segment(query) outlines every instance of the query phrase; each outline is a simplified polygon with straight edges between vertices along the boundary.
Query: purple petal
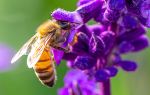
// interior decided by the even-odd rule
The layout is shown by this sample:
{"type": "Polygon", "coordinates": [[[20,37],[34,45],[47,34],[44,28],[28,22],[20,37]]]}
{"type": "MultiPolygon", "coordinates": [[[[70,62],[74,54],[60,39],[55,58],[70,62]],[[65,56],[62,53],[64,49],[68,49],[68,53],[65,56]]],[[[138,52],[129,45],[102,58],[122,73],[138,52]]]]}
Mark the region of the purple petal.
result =
{"type": "Polygon", "coordinates": [[[74,38],[76,33],[77,33],[77,30],[73,28],[70,30],[70,32],[69,36],[63,45],[65,47],[69,44],[67,43],[71,43],[72,42],[74,38]]]}
{"type": "Polygon", "coordinates": [[[86,34],[85,34],[81,32],[80,31],[77,35],[78,39],[77,37],[78,40],[77,43],[75,43],[72,47],[72,51],[78,54],[81,54],[88,53],[89,49],[88,45],[89,39],[86,34]]]}
{"type": "Polygon", "coordinates": [[[68,60],[75,60],[75,59],[77,56],[77,54],[70,52],[68,53],[64,53],[63,58],[63,59],[68,60]]]}
{"type": "Polygon", "coordinates": [[[76,29],[72,29],[70,32],[69,38],[67,39],[68,43],[71,43],[72,42],[74,37],[77,32],[77,30],[76,29]]]}
{"type": "Polygon", "coordinates": [[[93,58],[89,56],[78,56],[75,61],[74,65],[78,68],[82,70],[89,69],[93,67],[96,63],[96,60],[93,58]]]}
{"type": "Polygon", "coordinates": [[[120,11],[116,11],[107,9],[104,13],[104,20],[110,22],[110,23],[115,22],[119,19],[120,15],[120,11]]]}
{"type": "Polygon", "coordinates": [[[108,72],[110,77],[113,77],[117,75],[118,71],[119,70],[115,67],[114,66],[110,67],[106,69],[108,72]]]}
{"type": "Polygon", "coordinates": [[[97,9],[101,9],[103,2],[102,0],[93,0],[87,3],[82,5],[83,6],[78,7],[78,9],[76,11],[80,14],[82,19],[83,19],[83,23],[84,21],[85,23],[91,19],[91,18],[95,16],[97,11],[101,11],[97,9]]]}
{"type": "Polygon", "coordinates": [[[143,35],[142,36],[132,41],[125,41],[120,44],[118,50],[119,48],[119,52],[122,53],[135,52],[142,50],[148,47],[149,47],[149,38],[147,36],[143,35]]]}
{"type": "Polygon", "coordinates": [[[52,52],[54,56],[54,59],[57,65],[59,65],[61,62],[62,58],[64,54],[64,51],[53,49],[52,48],[52,52]]]}
{"type": "Polygon", "coordinates": [[[142,50],[148,47],[149,47],[149,38],[146,36],[144,35],[140,37],[132,42],[132,44],[134,47],[133,51],[135,52],[138,51],[142,50]]]}
{"type": "Polygon", "coordinates": [[[114,10],[116,10],[121,11],[124,7],[125,9],[125,0],[108,0],[108,3],[109,9],[114,10]]]}
{"type": "Polygon", "coordinates": [[[129,31],[127,31],[119,35],[118,40],[119,42],[124,41],[131,41],[135,39],[136,39],[142,35],[146,33],[146,29],[142,26],[140,26],[136,28],[129,31]]]}
{"type": "MultiPolygon", "coordinates": [[[[97,14],[94,18],[95,21],[98,22],[99,22],[104,25],[108,25],[107,26],[111,24],[109,20],[108,20],[106,16],[103,15],[107,15],[104,13],[106,12],[106,8],[102,8],[99,13],[97,12],[96,11],[97,14]]],[[[108,13],[108,15],[109,15],[109,14],[108,13]]]]}
{"type": "Polygon", "coordinates": [[[87,25],[84,24],[78,28],[78,31],[82,32],[88,36],[89,38],[91,36],[91,32],[87,25]]]}
{"type": "Polygon", "coordinates": [[[129,42],[125,41],[121,43],[118,48],[119,53],[122,53],[120,54],[125,53],[131,52],[134,48],[134,46],[129,42]]]}
{"type": "Polygon", "coordinates": [[[113,32],[109,31],[104,31],[106,32],[102,32],[100,35],[100,36],[104,42],[105,44],[105,53],[107,54],[114,43],[114,39],[115,35],[113,32]]]}
{"type": "Polygon", "coordinates": [[[76,23],[82,23],[82,20],[80,16],[77,12],[72,12],[66,11],[62,9],[58,8],[60,9],[55,10],[51,15],[54,19],[62,21],[66,21],[76,23]]]}
{"type": "Polygon", "coordinates": [[[96,25],[92,25],[88,26],[89,30],[92,31],[95,35],[99,36],[100,34],[101,33],[105,31],[106,31],[107,27],[103,25],[95,24],[96,25]]]}
{"type": "Polygon", "coordinates": [[[135,19],[138,19],[132,16],[130,15],[132,14],[127,14],[123,16],[122,21],[120,24],[125,28],[128,29],[133,29],[137,27],[138,23],[139,22],[135,19]]]}
{"type": "Polygon", "coordinates": [[[79,0],[77,4],[78,7],[91,1],[92,0],[79,0]]]}
{"type": "Polygon", "coordinates": [[[95,77],[96,81],[100,82],[104,82],[105,81],[109,78],[109,73],[108,75],[107,71],[103,70],[98,70],[95,75],[95,77]]]}
{"type": "Polygon", "coordinates": [[[124,61],[120,61],[119,63],[123,70],[128,71],[135,71],[137,69],[137,65],[136,62],[125,60],[124,61]]]}
{"type": "Polygon", "coordinates": [[[115,52],[112,58],[113,63],[116,65],[118,65],[118,62],[122,60],[122,58],[120,54],[121,53],[116,52],[116,54],[115,52]]]}
{"type": "Polygon", "coordinates": [[[98,56],[98,57],[103,55],[104,53],[105,48],[105,44],[103,40],[102,41],[102,37],[101,39],[100,37],[93,34],[90,40],[89,45],[91,53],[95,54],[94,55],[94,56],[98,56]]]}

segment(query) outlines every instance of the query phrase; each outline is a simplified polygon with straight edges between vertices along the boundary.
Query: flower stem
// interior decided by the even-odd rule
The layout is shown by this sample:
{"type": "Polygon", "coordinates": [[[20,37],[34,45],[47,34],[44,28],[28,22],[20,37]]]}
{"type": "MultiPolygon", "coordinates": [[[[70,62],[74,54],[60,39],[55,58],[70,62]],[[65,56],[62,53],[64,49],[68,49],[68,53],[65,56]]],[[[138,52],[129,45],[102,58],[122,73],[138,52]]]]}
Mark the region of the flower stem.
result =
{"type": "Polygon", "coordinates": [[[111,95],[111,90],[110,79],[109,79],[105,81],[101,83],[100,82],[100,86],[101,94],[99,95],[111,95]]]}

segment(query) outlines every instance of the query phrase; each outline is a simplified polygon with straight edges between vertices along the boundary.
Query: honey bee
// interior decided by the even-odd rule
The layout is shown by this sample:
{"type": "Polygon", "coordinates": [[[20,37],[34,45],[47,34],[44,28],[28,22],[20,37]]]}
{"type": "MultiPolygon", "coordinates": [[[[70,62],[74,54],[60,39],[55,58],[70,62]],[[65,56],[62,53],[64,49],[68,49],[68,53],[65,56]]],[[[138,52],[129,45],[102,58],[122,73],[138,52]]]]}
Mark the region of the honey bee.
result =
{"type": "Polygon", "coordinates": [[[48,20],[48,21],[39,26],[35,35],[28,40],[16,54],[12,59],[11,63],[13,63],[17,61],[22,55],[28,55],[27,60],[27,64],[29,68],[33,68],[38,78],[41,82],[43,84],[49,87],[52,87],[55,83],[56,78],[56,74],[54,62],[53,55],[51,51],[51,48],[53,48],[65,51],[65,52],[69,51],[68,47],[62,47],[62,43],[64,43],[69,34],[69,32],[71,28],[71,23],[63,21],[53,20],[48,20]]]}

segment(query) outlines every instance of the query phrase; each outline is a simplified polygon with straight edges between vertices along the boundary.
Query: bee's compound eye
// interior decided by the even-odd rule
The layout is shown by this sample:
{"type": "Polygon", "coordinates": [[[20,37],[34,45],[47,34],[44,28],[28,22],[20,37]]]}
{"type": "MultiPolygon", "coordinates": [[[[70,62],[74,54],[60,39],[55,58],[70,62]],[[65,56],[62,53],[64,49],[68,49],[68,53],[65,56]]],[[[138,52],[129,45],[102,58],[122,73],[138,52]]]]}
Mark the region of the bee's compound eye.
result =
{"type": "Polygon", "coordinates": [[[70,26],[69,22],[61,21],[60,20],[59,25],[60,25],[62,29],[66,30],[70,28],[70,26]]]}

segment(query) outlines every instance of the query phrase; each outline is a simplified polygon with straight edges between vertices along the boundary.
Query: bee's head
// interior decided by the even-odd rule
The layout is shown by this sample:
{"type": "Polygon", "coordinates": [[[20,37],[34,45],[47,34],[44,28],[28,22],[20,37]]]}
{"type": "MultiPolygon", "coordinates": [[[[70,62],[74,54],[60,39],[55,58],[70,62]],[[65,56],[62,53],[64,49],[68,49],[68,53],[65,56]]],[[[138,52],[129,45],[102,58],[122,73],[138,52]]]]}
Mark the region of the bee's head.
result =
{"type": "Polygon", "coordinates": [[[57,21],[58,25],[62,28],[61,29],[65,30],[69,30],[71,27],[71,23],[66,21],[57,21]]]}

